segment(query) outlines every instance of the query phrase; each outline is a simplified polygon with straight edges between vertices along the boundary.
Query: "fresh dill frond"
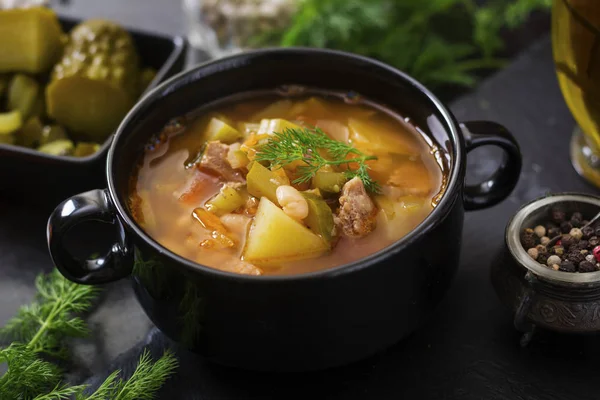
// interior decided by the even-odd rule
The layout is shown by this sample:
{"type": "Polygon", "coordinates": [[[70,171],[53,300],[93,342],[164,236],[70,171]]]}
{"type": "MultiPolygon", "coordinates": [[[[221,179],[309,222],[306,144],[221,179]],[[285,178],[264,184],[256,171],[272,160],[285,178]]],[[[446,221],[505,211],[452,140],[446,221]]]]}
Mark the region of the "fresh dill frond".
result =
{"type": "Polygon", "coordinates": [[[512,29],[524,22],[533,11],[550,9],[552,0],[488,0],[484,1],[468,0],[301,0],[297,11],[286,28],[272,30],[249,40],[253,46],[302,46],[338,49],[376,58],[404,71],[435,89],[454,85],[472,87],[479,78],[477,71],[502,67],[505,63],[495,57],[504,46],[503,29],[512,29]]]}
{"type": "Polygon", "coordinates": [[[116,370],[109,375],[100,386],[96,391],[89,395],[82,393],[78,393],[75,399],[78,400],[100,400],[111,399],[111,397],[115,392],[120,381],[119,376],[121,372],[120,370],[116,370]]]}
{"type": "Polygon", "coordinates": [[[63,384],[61,371],[55,366],[49,362],[41,360],[35,352],[23,345],[14,344],[9,347],[0,351],[0,363],[7,362],[8,370],[0,379],[0,399],[64,400],[74,398],[78,400],[150,400],[155,398],[157,392],[167,379],[174,373],[178,363],[173,354],[167,350],[155,363],[147,351],[142,353],[135,371],[129,379],[124,380],[119,377],[121,371],[117,370],[110,375],[93,394],[85,394],[86,385],[70,386],[63,384]]]}
{"type": "Polygon", "coordinates": [[[6,363],[8,369],[6,373],[0,377],[0,399],[29,399],[33,398],[41,393],[46,393],[50,391],[59,384],[62,378],[62,374],[58,367],[49,362],[39,359],[36,353],[25,345],[21,344],[12,344],[8,347],[0,350],[0,364],[6,363]]]}
{"type": "Polygon", "coordinates": [[[473,8],[473,40],[481,50],[485,57],[490,57],[495,53],[503,49],[504,43],[501,34],[503,28],[514,29],[520,24],[526,21],[529,16],[535,11],[549,11],[552,5],[552,0],[521,0],[513,2],[508,2],[504,0],[489,0],[483,4],[473,8]]]}
{"type": "Polygon", "coordinates": [[[68,400],[72,398],[72,396],[76,395],[80,393],[85,389],[85,385],[76,386],[72,386],[58,385],[50,392],[45,394],[41,394],[32,399],[35,400],[68,400]]]}
{"type": "Polygon", "coordinates": [[[140,358],[137,366],[131,377],[127,380],[123,380],[119,377],[120,371],[113,372],[93,394],[89,395],[78,394],[75,400],[102,400],[106,399],[117,400],[150,400],[155,398],[157,392],[164,383],[174,372],[178,365],[176,358],[170,351],[166,351],[159,359],[154,362],[149,352],[145,349],[140,358]]]}
{"type": "Polygon", "coordinates": [[[65,358],[66,353],[61,343],[66,337],[85,337],[88,333],[88,327],[80,317],[75,315],[88,311],[98,291],[95,287],[77,284],[69,281],[62,276],[57,269],[48,274],[42,274],[37,277],[35,283],[37,290],[36,298],[31,304],[21,307],[18,312],[0,331],[0,336],[24,344],[35,353],[45,353],[53,356],[65,358]]]}
{"type": "Polygon", "coordinates": [[[95,287],[76,284],[66,279],[55,269],[51,274],[41,274],[36,279],[37,296],[32,303],[19,309],[17,316],[13,317],[4,328],[0,329],[3,337],[15,341],[7,347],[0,350],[0,364],[6,364],[7,370],[0,378],[0,399],[23,400],[65,400],[74,398],[78,400],[142,400],[153,399],[159,389],[174,372],[178,364],[176,358],[168,351],[160,358],[154,362],[148,352],[144,351],[132,376],[125,380],[119,377],[120,371],[113,372],[93,394],[85,394],[86,385],[70,386],[63,383],[62,371],[55,365],[40,358],[40,353],[54,355],[66,355],[62,341],[68,337],[76,337],[85,336],[88,331],[86,324],[78,315],[89,310],[98,291],[95,287]]]}
{"type": "Polygon", "coordinates": [[[164,383],[174,372],[178,365],[177,360],[171,352],[166,351],[160,359],[153,363],[150,355],[148,351],[144,351],[141,356],[137,367],[130,379],[121,384],[113,400],[149,400],[154,399],[156,393],[164,383]]]}
{"type": "Polygon", "coordinates": [[[374,193],[379,193],[381,187],[369,174],[369,168],[366,162],[372,160],[377,160],[376,156],[368,155],[346,143],[329,138],[323,131],[318,128],[311,129],[307,128],[287,128],[280,132],[274,132],[267,142],[258,148],[255,160],[259,162],[265,161],[270,163],[271,167],[278,168],[299,161],[305,164],[298,167],[299,177],[292,182],[298,184],[310,181],[319,170],[326,166],[347,166],[348,168],[345,172],[348,178],[359,177],[368,191],[374,193]],[[350,168],[354,164],[358,165],[355,170],[350,168]]]}

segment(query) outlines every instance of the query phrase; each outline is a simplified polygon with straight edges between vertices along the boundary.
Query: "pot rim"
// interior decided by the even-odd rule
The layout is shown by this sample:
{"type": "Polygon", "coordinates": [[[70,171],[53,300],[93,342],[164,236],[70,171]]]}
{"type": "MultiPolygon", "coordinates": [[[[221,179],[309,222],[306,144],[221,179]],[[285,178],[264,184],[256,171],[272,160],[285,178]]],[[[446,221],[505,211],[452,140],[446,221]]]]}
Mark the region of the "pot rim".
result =
{"type": "Polygon", "coordinates": [[[590,204],[597,206],[600,212],[600,197],[584,193],[568,192],[563,192],[549,195],[532,200],[521,207],[510,220],[506,227],[505,236],[505,242],[514,259],[522,266],[537,276],[549,281],[553,281],[559,283],[583,284],[600,282],[600,271],[584,273],[576,273],[560,271],[556,271],[543,266],[531,258],[523,247],[520,242],[520,229],[526,216],[544,207],[554,203],[566,201],[571,201],[590,204]]]}
{"type": "Polygon", "coordinates": [[[195,67],[177,74],[165,81],[149,92],[138,101],[121,122],[112,141],[107,157],[106,172],[109,193],[119,217],[128,229],[141,238],[159,254],[167,256],[189,271],[196,273],[202,273],[228,279],[259,282],[290,281],[299,281],[320,278],[327,279],[361,270],[386,260],[398,253],[425,235],[438,225],[450,211],[456,200],[456,195],[462,193],[464,166],[465,143],[459,126],[454,116],[436,96],[422,84],[404,72],[377,60],[347,52],[335,50],[303,47],[290,47],[286,48],[266,48],[239,53],[200,64],[195,67]],[[349,60],[358,61],[376,67],[386,73],[395,75],[425,95],[433,110],[437,111],[444,126],[445,136],[450,140],[452,149],[449,180],[441,200],[428,216],[410,232],[395,242],[376,252],[353,262],[339,265],[331,268],[300,274],[255,276],[223,271],[203,265],[183,257],[161,245],[141,228],[130,215],[126,207],[120,200],[113,176],[117,172],[113,169],[115,150],[126,135],[131,121],[139,110],[154,102],[160,102],[162,96],[188,84],[180,85],[189,76],[198,76],[193,82],[203,79],[208,79],[214,72],[244,67],[249,61],[275,55],[283,56],[287,54],[302,54],[306,56],[336,56],[340,61],[349,60]]]}

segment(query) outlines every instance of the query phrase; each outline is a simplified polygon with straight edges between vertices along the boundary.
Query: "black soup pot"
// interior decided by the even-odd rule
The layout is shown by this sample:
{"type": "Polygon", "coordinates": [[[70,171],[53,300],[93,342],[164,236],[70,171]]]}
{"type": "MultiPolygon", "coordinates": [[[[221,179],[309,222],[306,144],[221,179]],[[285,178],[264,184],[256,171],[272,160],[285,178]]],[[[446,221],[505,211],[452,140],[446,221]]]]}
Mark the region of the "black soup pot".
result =
{"type": "Polygon", "coordinates": [[[393,344],[416,328],[429,314],[445,293],[458,266],[464,211],[488,207],[504,199],[513,189],[520,173],[521,159],[517,143],[503,127],[491,122],[467,122],[459,124],[445,106],[426,88],[406,74],[374,60],[342,52],[315,49],[289,48],[247,52],[204,64],[176,76],[153,90],[138,103],[121,124],[110,148],[107,164],[108,189],[90,191],[70,198],[57,207],[48,222],[48,244],[54,263],[69,280],[86,284],[101,284],[131,276],[135,293],[145,311],[157,327],[172,339],[218,363],[254,370],[310,370],[337,366],[369,356],[393,344]],[[437,207],[415,230],[385,249],[353,263],[322,271],[292,276],[245,276],[219,271],[187,260],[161,246],[136,224],[128,208],[129,181],[147,140],[171,119],[219,99],[244,92],[274,89],[283,85],[299,85],[334,91],[352,91],[405,116],[424,131],[446,157],[448,166],[447,188],[437,207]],[[75,225],[90,220],[98,220],[117,225],[119,234],[109,253],[103,257],[82,261],[75,258],[63,242],[64,233],[75,225]],[[490,180],[474,186],[464,186],[466,152],[481,145],[496,145],[504,150],[504,160],[490,180]]]}

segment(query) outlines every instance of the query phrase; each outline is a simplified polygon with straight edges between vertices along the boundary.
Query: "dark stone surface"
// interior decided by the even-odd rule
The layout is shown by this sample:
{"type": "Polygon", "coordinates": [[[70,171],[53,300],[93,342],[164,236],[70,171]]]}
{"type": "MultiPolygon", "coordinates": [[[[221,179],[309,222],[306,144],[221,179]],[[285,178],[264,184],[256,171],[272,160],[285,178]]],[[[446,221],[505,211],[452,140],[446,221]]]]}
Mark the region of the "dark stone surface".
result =
{"type": "MultiPolygon", "coordinates": [[[[434,316],[424,327],[407,339],[377,356],[343,368],[317,373],[286,375],[251,373],[212,365],[187,352],[176,349],[181,363],[177,376],[167,383],[160,399],[315,398],[341,399],[360,398],[385,398],[471,400],[588,400],[597,399],[600,386],[597,376],[597,360],[600,353],[598,338],[540,334],[527,349],[519,348],[519,335],[514,331],[510,313],[501,306],[492,289],[488,276],[490,263],[501,243],[506,222],[521,204],[546,192],[569,191],[598,192],[579,178],[571,167],[568,157],[568,142],[574,122],[563,101],[555,79],[549,39],[545,39],[535,45],[508,68],[483,83],[476,92],[455,102],[452,108],[459,120],[488,119],[501,122],[515,134],[523,149],[524,165],[521,181],[512,196],[501,204],[488,210],[469,213],[466,218],[460,270],[452,288],[434,316]]],[[[70,378],[76,382],[90,377],[89,384],[97,383],[115,366],[130,372],[143,344],[148,344],[156,354],[171,343],[153,329],[133,297],[127,281],[107,287],[102,304],[91,314],[90,321],[94,335],[93,339],[74,343],[78,367],[71,371],[70,378]]],[[[0,201],[0,325],[34,294],[32,283],[36,274],[51,267],[45,244],[45,213],[0,201]]],[[[498,155],[491,149],[481,149],[468,158],[472,179],[486,175],[493,168],[490,159],[498,155]]]]}

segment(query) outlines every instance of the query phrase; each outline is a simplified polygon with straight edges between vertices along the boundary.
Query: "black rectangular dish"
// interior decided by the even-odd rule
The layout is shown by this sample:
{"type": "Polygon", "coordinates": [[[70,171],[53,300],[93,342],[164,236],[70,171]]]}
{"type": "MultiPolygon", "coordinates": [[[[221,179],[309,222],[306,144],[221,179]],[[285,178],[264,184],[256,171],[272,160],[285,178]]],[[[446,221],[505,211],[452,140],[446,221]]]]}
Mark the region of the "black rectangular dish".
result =
{"type": "MultiPolygon", "coordinates": [[[[33,149],[0,143],[0,200],[7,199],[24,203],[53,207],[66,197],[90,189],[106,186],[104,169],[107,154],[112,138],[112,134],[93,155],[79,158],[73,157],[48,155],[33,149]]],[[[171,37],[128,29],[134,40],[136,48],[142,60],[142,64],[156,69],[157,73],[155,77],[147,88],[146,92],[157,86],[161,82],[182,70],[184,65],[186,43],[183,37],[171,37]]],[[[63,30],[69,31],[82,20],[59,17],[63,30]]]]}

